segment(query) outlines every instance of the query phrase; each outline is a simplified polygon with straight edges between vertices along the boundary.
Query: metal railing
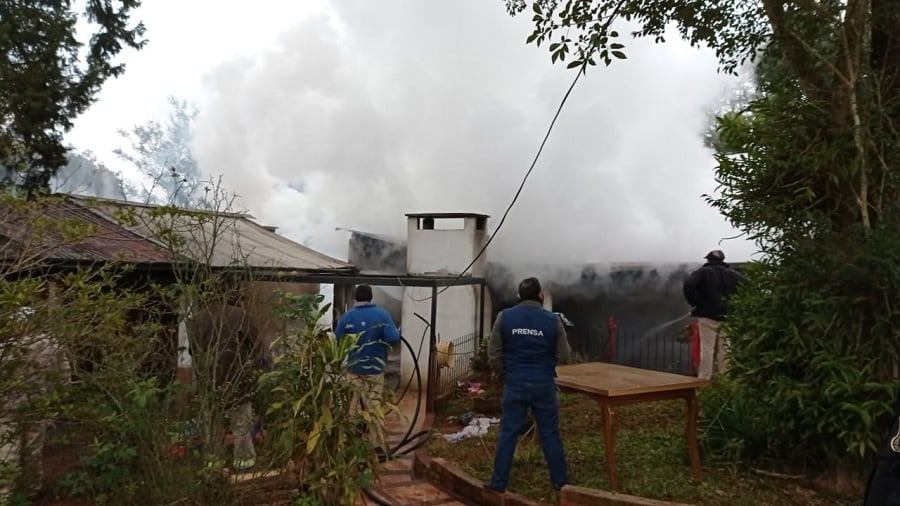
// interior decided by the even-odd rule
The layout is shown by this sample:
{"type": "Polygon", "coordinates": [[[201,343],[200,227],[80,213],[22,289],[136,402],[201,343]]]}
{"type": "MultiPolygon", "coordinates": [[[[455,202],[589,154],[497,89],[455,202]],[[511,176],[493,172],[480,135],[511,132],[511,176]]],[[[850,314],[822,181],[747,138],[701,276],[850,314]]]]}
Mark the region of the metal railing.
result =
{"type": "Polygon", "coordinates": [[[675,329],[667,332],[645,333],[618,328],[614,320],[610,320],[607,330],[596,334],[591,338],[573,344],[573,351],[577,353],[580,359],[589,362],[601,361],[634,367],[678,374],[691,375],[695,372],[691,354],[691,343],[680,341],[678,337],[682,329],[675,329]]]}
{"type": "Polygon", "coordinates": [[[608,361],[613,363],[646,369],[688,375],[692,374],[690,344],[678,341],[675,335],[663,334],[642,335],[631,332],[620,332],[616,341],[613,354],[608,361]]]}
{"type": "Polygon", "coordinates": [[[473,332],[451,340],[453,347],[452,354],[437,350],[440,365],[442,360],[450,359],[450,364],[438,368],[437,376],[437,396],[442,397],[457,390],[457,382],[470,377],[473,373],[472,364],[472,359],[477,352],[480,341],[477,333],[473,332]],[[440,357],[443,352],[444,356],[440,357]]]}
{"type": "MultiPolygon", "coordinates": [[[[589,362],[602,361],[623,365],[677,374],[694,375],[691,352],[691,343],[680,341],[677,334],[682,330],[659,333],[644,333],[619,329],[612,320],[606,333],[602,333],[594,338],[580,342],[572,351],[578,354],[578,359],[589,362]]],[[[458,382],[473,376],[472,358],[476,355],[480,341],[476,332],[449,340],[454,344],[452,353],[441,352],[440,348],[436,351],[439,364],[452,357],[452,364],[437,368],[436,387],[435,392],[438,398],[443,397],[457,390],[458,382]]]]}

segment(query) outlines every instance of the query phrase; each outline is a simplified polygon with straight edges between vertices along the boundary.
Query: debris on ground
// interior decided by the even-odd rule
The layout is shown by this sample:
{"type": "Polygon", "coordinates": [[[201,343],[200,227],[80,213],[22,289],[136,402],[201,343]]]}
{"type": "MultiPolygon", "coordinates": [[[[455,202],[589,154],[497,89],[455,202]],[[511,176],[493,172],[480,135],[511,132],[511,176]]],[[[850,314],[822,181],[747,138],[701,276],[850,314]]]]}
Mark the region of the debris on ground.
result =
{"type": "Polygon", "coordinates": [[[480,416],[471,412],[467,412],[456,418],[465,426],[462,430],[452,434],[443,434],[444,439],[449,442],[455,442],[470,438],[487,434],[489,427],[500,422],[500,418],[491,418],[480,416]]]}
{"type": "Polygon", "coordinates": [[[470,396],[480,395],[484,393],[481,383],[475,382],[466,382],[460,381],[456,383],[458,387],[461,391],[470,396]]]}

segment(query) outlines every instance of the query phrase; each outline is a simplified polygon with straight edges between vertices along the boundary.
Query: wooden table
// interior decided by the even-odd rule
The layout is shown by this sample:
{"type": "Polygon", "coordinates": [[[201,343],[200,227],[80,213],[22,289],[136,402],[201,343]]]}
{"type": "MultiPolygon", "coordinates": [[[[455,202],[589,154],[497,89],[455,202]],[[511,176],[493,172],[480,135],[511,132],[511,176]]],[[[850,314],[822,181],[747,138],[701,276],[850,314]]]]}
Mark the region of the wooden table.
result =
{"type": "Polygon", "coordinates": [[[710,381],[706,379],[635,368],[600,362],[557,366],[557,385],[562,389],[577,391],[588,394],[599,402],[601,407],[609,481],[611,489],[616,490],[618,485],[615,446],[616,417],[614,407],[618,405],[682,398],[687,402],[687,416],[686,435],[694,480],[698,482],[702,480],[702,472],[697,439],[697,419],[698,409],[695,392],[696,388],[708,385],[710,381]]]}

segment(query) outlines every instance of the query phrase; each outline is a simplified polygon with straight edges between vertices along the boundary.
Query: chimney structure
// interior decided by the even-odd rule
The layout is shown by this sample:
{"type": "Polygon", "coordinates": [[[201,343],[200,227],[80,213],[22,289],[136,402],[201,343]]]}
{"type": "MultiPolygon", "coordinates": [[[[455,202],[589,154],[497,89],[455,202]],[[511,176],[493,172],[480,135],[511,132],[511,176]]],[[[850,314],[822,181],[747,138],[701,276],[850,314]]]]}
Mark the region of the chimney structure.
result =
{"type": "MultiPolygon", "coordinates": [[[[407,274],[414,276],[446,276],[485,277],[487,273],[487,254],[480,254],[489,236],[487,229],[488,215],[473,213],[407,213],[407,274]]],[[[479,285],[439,287],[437,291],[435,321],[431,322],[433,289],[420,287],[404,287],[402,306],[402,332],[418,355],[418,362],[423,382],[422,386],[427,392],[428,368],[433,346],[431,328],[433,324],[437,341],[456,341],[455,353],[462,354],[474,351],[475,344],[483,336],[476,336],[482,326],[479,321],[481,290],[479,285]]],[[[414,376],[415,360],[404,347],[401,357],[401,384],[406,384],[414,376]]],[[[490,331],[490,314],[486,314],[485,333],[490,331]]],[[[491,308],[487,300],[486,308],[491,308]]]]}

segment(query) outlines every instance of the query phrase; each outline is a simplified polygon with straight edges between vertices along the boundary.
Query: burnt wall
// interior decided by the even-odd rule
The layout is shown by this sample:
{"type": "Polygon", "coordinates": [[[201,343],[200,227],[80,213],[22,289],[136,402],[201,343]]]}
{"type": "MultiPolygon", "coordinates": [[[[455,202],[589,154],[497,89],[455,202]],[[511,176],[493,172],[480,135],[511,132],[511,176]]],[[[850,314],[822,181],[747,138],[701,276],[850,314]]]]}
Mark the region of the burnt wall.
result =
{"type": "Polygon", "coordinates": [[[365,273],[392,274],[402,275],[406,273],[406,265],[407,249],[405,244],[372,235],[353,232],[349,240],[348,261],[365,273]]]}
{"type": "Polygon", "coordinates": [[[564,314],[575,325],[567,330],[571,347],[586,360],[610,360],[631,365],[678,372],[678,368],[687,365],[682,357],[685,351],[674,338],[687,322],[685,317],[691,309],[682,296],[682,283],[697,266],[677,265],[630,265],[626,266],[584,265],[569,269],[549,268],[518,268],[514,270],[504,264],[489,264],[488,283],[494,296],[493,314],[516,303],[516,290],[519,279],[535,274],[552,296],[553,310],[564,314]],[[616,341],[614,350],[609,349],[609,323],[611,318],[616,322],[616,341]]]}
{"type": "MultiPolygon", "coordinates": [[[[406,275],[407,246],[396,240],[365,233],[352,232],[348,244],[348,261],[359,269],[362,274],[406,275]]],[[[388,311],[397,325],[402,326],[402,289],[395,287],[383,287],[373,286],[373,295],[375,302],[388,311]]],[[[348,300],[352,300],[352,291],[351,293],[348,300]]]]}

